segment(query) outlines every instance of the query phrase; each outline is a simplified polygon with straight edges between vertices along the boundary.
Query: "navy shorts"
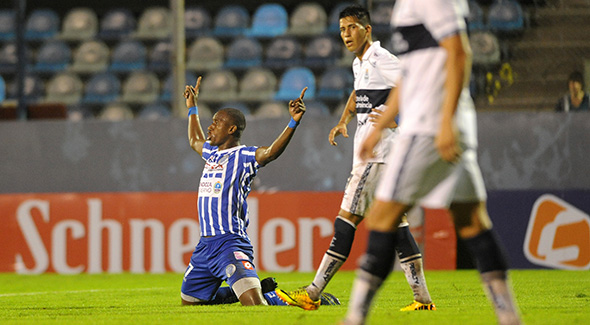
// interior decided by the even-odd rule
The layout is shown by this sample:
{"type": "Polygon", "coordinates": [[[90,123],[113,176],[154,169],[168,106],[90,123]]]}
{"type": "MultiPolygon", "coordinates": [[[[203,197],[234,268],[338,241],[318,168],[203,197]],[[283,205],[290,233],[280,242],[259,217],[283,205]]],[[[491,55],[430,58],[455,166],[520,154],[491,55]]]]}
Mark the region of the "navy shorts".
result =
{"type": "Polygon", "coordinates": [[[258,278],[253,261],[253,249],[249,240],[234,234],[227,234],[219,236],[201,238],[193,253],[188,267],[184,275],[181,291],[186,295],[206,301],[212,300],[224,280],[230,287],[241,278],[252,277],[258,278]]]}

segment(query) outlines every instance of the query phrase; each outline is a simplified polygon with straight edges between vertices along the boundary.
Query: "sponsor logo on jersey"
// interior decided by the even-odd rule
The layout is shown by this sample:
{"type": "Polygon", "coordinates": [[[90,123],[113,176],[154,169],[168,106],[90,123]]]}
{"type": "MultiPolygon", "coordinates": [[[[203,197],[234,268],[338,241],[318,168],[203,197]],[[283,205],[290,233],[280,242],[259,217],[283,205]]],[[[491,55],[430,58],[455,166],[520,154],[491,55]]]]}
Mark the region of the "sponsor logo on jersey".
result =
{"type": "Polygon", "coordinates": [[[590,216],[568,203],[553,195],[543,195],[537,199],[532,210],[523,247],[525,256],[531,263],[553,268],[579,270],[590,269],[590,216]]]}
{"type": "Polygon", "coordinates": [[[233,253],[236,260],[249,260],[248,256],[244,253],[239,251],[234,251],[234,253],[233,253]]]}
{"type": "Polygon", "coordinates": [[[213,190],[214,194],[218,194],[220,193],[222,189],[222,185],[221,181],[217,181],[214,185],[214,189],[213,190]]]}
{"type": "Polygon", "coordinates": [[[250,262],[246,261],[242,261],[242,263],[245,269],[252,270],[254,270],[254,268],[252,264],[250,262]]]}

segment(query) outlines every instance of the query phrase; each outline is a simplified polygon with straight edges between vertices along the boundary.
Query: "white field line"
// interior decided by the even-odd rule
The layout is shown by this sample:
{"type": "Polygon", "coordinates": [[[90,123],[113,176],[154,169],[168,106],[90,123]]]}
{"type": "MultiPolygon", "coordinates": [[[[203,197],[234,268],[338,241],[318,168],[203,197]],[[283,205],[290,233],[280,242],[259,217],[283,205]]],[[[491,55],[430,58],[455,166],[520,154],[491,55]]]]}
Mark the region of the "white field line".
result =
{"type": "Polygon", "coordinates": [[[120,291],[130,292],[135,291],[149,291],[156,290],[169,289],[172,287],[154,287],[150,288],[142,288],[120,289],[101,289],[79,290],[57,291],[28,292],[20,293],[10,293],[0,294],[0,298],[5,297],[31,296],[34,295],[59,294],[68,294],[91,293],[113,291],[113,292],[120,291]]]}

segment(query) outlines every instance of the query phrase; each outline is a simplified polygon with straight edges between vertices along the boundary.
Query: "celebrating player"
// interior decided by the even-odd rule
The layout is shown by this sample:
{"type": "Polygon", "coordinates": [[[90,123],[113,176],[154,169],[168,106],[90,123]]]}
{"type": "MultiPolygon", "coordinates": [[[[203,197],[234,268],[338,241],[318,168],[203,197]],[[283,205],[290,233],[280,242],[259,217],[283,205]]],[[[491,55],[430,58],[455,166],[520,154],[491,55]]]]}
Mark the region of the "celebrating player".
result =
{"type": "MultiPolygon", "coordinates": [[[[384,160],[397,133],[395,122],[380,133],[381,140],[376,149],[376,156],[369,160],[364,161],[359,158],[359,146],[373,128],[391,90],[400,76],[399,60],[385,49],[380,46],[380,42],[372,40],[370,15],[366,9],[356,4],[344,9],[340,14],[340,35],[347,49],[356,55],[352,65],[354,76],[354,89],[351,93],[339,122],[329,133],[329,142],[336,146],[335,137],[341,135],[348,138],[347,125],[356,115],[357,119],[357,127],[354,139],[354,152],[353,167],[345,191],[339,213],[334,222],[335,233],[330,245],[323,258],[312,283],[304,288],[289,292],[278,290],[278,295],[287,302],[307,310],[313,310],[319,307],[321,294],[333,277],[349,256],[357,226],[362,220],[374,197],[375,189],[384,169],[384,160]]],[[[395,247],[407,280],[413,291],[414,301],[401,311],[420,310],[436,310],[429,294],[423,272],[421,254],[409,229],[409,224],[405,221],[399,225],[395,247]]]]}

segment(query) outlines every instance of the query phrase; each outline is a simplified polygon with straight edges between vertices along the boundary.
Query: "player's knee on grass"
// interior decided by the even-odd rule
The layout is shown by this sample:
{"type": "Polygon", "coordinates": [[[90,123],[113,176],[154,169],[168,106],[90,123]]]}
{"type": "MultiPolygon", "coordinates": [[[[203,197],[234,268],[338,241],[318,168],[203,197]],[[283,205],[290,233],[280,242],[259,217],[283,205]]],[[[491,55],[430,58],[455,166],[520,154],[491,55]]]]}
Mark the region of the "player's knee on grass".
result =
{"type": "Polygon", "coordinates": [[[182,305],[193,305],[204,304],[208,302],[185,294],[181,292],[181,301],[182,305]]]}
{"type": "Polygon", "coordinates": [[[232,286],[232,289],[235,293],[238,298],[243,305],[255,305],[266,304],[266,301],[263,296],[260,282],[258,278],[250,277],[238,279],[232,286]]]}

